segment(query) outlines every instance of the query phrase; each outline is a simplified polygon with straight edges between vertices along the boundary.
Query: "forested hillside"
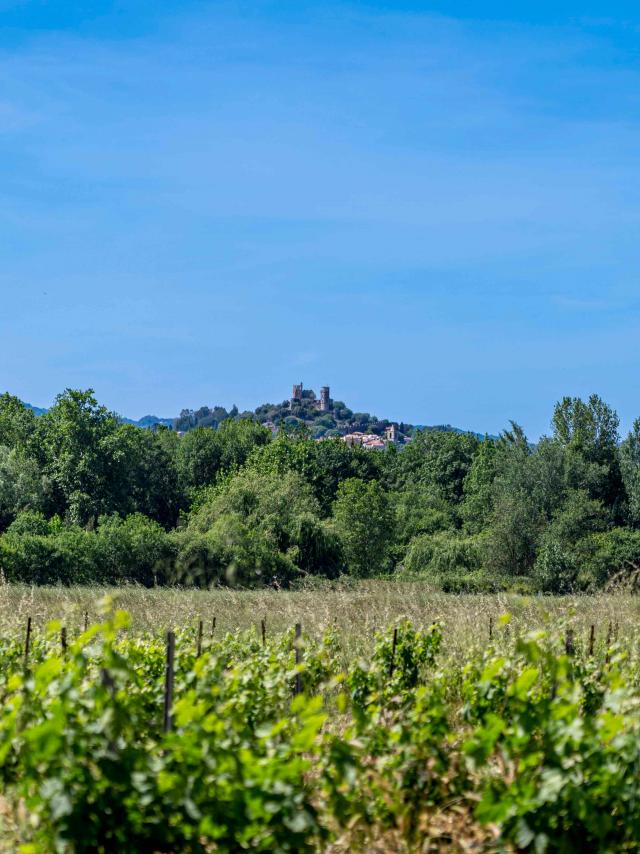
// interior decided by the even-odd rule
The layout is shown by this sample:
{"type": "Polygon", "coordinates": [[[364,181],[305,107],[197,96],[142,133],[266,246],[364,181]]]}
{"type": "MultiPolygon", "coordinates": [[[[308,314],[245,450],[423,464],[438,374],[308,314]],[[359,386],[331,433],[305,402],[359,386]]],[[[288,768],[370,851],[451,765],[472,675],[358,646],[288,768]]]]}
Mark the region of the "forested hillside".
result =
{"type": "MultiPolygon", "coordinates": [[[[253,420],[270,428],[305,429],[312,438],[332,437],[341,436],[353,431],[359,431],[381,435],[392,422],[387,419],[381,419],[366,412],[354,412],[343,401],[333,401],[330,411],[324,412],[314,407],[312,399],[302,399],[291,406],[289,399],[279,403],[265,403],[252,410],[240,412],[235,405],[228,410],[222,406],[209,407],[204,406],[197,410],[184,409],[173,422],[173,427],[182,433],[200,427],[217,427],[227,420],[253,420]]],[[[397,423],[399,438],[412,435],[416,429],[412,424],[397,423]]]]}
{"type": "Polygon", "coordinates": [[[152,431],[124,423],[97,402],[91,391],[66,390],[41,417],[8,393],[0,397],[0,566],[5,579],[37,583],[134,581],[144,584],[219,584],[287,586],[309,576],[368,576],[387,574],[422,577],[447,590],[487,590],[505,588],[559,592],[600,588],[615,580],[632,579],[640,566],[640,419],[621,442],[617,414],[600,399],[563,399],[554,408],[550,435],[531,446],[519,425],[513,424],[496,439],[439,430],[418,431],[409,446],[377,452],[349,446],[338,437],[316,442],[301,430],[282,430],[275,436],[252,418],[225,418],[216,430],[196,426],[183,436],[162,426],[152,431]]]}
{"type": "MultiPolygon", "coordinates": [[[[213,407],[203,406],[195,410],[184,408],[176,418],[163,418],[149,414],[135,421],[119,414],[118,419],[123,423],[145,428],[154,428],[160,426],[170,427],[179,432],[187,432],[198,427],[218,428],[225,420],[252,420],[267,426],[271,429],[278,428],[292,429],[297,428],[306,429],[313,438],[341,436],[353,431],[359,431],[381,435],[390,424],[395,423],[400,438],[412,436],[417,429],[426,429],[465,432],[447,425],[441,425],[425,428],[402,422],[392,422],[366,412],[354,412],[342,401],[332,402],[331,412],[321,412],[304,400],[292,407],[288,399],[280,403],[265,403],[252,410],[241,411],[234,405],[228,409],[220,404],[213,407]]],[[[47,414],[47,409],[25,404],[25,406],[37,415],[47,414]]]]}

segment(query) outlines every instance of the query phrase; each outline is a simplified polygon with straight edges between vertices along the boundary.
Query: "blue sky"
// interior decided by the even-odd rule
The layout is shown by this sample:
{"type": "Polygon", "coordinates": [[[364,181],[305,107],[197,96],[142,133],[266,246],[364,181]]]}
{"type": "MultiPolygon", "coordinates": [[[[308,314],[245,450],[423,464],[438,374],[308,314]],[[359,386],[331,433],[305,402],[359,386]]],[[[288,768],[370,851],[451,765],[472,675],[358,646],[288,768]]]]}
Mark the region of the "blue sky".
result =
{"type": "Polygon", "coordinates": [[[495,434],[513,417],[535,438],[547,429],[556,398],[597,392],[618,409],[625,430],[639,413],[640,334],[640,8],[630,3],[264,2],[0,2],[0,385],[34,404],[47,405],[63,387],[94,387],[102,402],[129,416],[172,415],[187,406],[235,403],[241,408],[287,397],[294,380],[316,388],[329,382],[333,394],[356,409],[419,423],[446,423],[495,434]]]}

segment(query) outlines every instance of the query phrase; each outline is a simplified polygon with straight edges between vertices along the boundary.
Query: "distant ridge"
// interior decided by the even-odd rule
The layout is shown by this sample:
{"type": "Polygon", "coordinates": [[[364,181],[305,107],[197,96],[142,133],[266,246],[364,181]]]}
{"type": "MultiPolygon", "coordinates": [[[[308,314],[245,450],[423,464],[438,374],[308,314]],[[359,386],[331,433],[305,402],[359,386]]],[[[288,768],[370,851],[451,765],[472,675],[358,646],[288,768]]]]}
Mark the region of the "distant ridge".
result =
{"type": "Polygon", "coordinates": [[[44,415],[48,410],[43,408],[37,407],[23,401],[23,405],[32,411],[38,416],[44,415]]]}
{"type": "MultiPolygon", "coordinates": [[[[138,420],[134,420],[123,416],[118,416],[120,421],[123,423],[129,424],[143,428],[149,428],[158,425],[173,427],[175,418],[161,418],[154,415],[146,415],[138,420]]],[[[48,409],[35,406],[27,402],[23,402],[24,405],[38,416],[41,416],[47,413],[48,409]]]]}

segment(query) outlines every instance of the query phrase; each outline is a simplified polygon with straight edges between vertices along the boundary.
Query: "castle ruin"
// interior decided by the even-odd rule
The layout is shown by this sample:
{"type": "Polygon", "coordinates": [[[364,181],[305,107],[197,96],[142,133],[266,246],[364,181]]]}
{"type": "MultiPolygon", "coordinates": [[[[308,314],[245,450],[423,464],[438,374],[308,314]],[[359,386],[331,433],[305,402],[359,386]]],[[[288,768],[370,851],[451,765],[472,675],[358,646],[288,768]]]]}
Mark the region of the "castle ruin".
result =
{"type": "Polygon", "coordinates": [[[318,399],[314,391],[310,389],[304,389],[302,382],[293,385],[292,394],[290,401],[290,408],[297,406],[307,406],[318,410],[322,412],[327,412],[331,411],[333,404],[330,394],[330,386],[324,386],[320,388],[320,398],[318,399]]]}

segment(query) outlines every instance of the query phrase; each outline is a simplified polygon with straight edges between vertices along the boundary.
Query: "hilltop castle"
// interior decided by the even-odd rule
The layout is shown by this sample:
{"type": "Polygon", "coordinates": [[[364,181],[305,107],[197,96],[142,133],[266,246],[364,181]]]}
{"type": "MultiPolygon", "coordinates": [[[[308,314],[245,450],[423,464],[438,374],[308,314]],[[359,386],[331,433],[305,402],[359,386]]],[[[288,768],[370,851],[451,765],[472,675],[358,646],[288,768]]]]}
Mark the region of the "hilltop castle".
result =
{"type": "Polygon", "coordinates": [[[330,396],[330,386],[325,386],[321,387],[319,400],[314,391],[310,389],[304,389],[302,382],[293,385],[292,394],[290,401],[290,406],[292,409],[296,406],[300,406],[305,405],[323,412],[330,412],[333,406],[333,402],[330,396]]]}

